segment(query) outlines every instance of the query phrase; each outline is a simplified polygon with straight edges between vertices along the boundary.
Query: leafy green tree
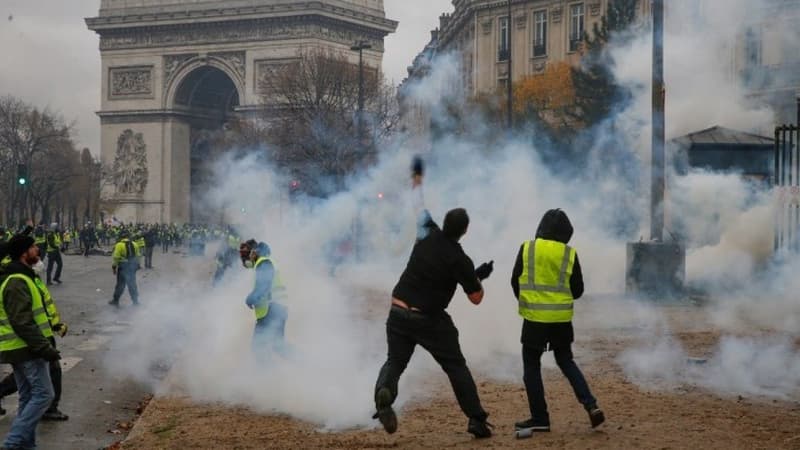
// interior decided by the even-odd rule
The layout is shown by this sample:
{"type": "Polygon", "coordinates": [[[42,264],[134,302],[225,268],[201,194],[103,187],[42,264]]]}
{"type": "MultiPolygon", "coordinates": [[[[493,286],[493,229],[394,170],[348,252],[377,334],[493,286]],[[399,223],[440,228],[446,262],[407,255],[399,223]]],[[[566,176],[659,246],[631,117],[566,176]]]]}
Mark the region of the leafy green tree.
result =
{"type": "Polygon", "coordinates": [[[590,128],[611,116],[614,110],[623,106],[630,98],[629,92],[623,87],[617,84],[612,73],[613,61],[607,50],[609,42],[613,39],[616,44],[624,44],[632,39],[636,20],[636,4],[642,0],[610,0],[607,6],[606,14],[594,25],[591,36],[587,32],[584,37],[582,64],[574,69],[573,74],[576,96],[575,120],[583,128],[590,128]]]}

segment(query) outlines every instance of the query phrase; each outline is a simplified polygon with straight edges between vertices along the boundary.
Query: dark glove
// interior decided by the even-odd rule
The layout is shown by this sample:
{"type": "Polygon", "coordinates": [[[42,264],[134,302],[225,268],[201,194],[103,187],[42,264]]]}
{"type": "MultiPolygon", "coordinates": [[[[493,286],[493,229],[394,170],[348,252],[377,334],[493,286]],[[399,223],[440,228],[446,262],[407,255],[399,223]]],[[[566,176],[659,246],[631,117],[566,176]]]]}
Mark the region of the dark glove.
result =
{"type": "Polygon", "coordinates": [[[475,269],[475,274],[478,279],[482,281],[489,277],[493,270],[493,260],[488,263],[482,263],[479,267],[475,269]]]}
{"type": "Polygon", "coordinates": [[[257,305],[257,301],[254,299],[250,297],[249,296],[246,300],[246,304],[250,309],[254,309],[257,305]]]}
{"type": "Polygon", "coordinates": [[[64,323],[58,323],[52,327],[53,331],[59,334],[59,336],[63,338],[67,333],[68,329],[68,326],[64,323]]]}
{"type": "Polygon", "coordinates": [[[114,275],[117,275],[117,270],[118,270],[116,266],[112,266],[112,271],[114,275]]]}
{"type": "Polygon", "coordinates": [[[57,361],[61,359],[60,352],[52,346],[48,346],[45,350],[41,352],[40,356],[45,360],[49,362],[57,361]]]}

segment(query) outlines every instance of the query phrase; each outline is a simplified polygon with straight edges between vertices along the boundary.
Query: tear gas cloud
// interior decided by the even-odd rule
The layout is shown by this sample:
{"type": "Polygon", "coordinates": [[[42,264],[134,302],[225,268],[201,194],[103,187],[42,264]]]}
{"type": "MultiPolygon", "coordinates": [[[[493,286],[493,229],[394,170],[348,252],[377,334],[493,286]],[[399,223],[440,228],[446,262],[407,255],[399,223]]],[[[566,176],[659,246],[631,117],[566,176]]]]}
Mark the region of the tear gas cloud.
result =
{"type": "MultiPolygon", "coordinates": [[[[665,309],[624,297],[625,243],[645,235],[649,170],[649,36],[643,31],[631,41],[610,44],[618,80],[634,97],[587,142],[620,142],[633,150],[622,164],[592,164],[581,177],[564,177],[552,164],[544,165],[528,138],[489,144],[479,136],[492,132],[477,115],[468,135],[445,136],[426,154],[425,203],[439,224],[448,209],[465,206],[472,220],[461,245],[477,264],[495,259],[495,273],[485,282],[486,298],[476,309],[458,291],[449,310],[460,330],[462,348],[476,376],[519,383],[522,371],[518,355],[520,321],[508,279],[521,241],[532,238],[540,217],[548,208],[564,208],[576,229],[571,245],[578,249],[588,293],[575,310],[579,360],[598,357],[579,345],[587,338],[630,335],[639,341],[616,360],[630,379],[651,387],[687,383],[726,393],[780,396],[797,395],[798,351],[787,337],[746,337],[763,327],[792,332],[800,326],[791,269],[769,265],[772,230],[770,196],[754,191],[737,176],[698,172],[682,177],[670,175],[668,213],[671,231],[687,239],[687,278],[693,286],[701,286],[713,300],[695,313],[696,327],[715,326],[725,334],[703,367],[686,365],[686,353],[672,335],[665,309]],[[625,227],[615,226],[623,216],[625,227]]],[[[251,360],[252,313],[243,304],[252,284],[252,272],[233,268],[219,287],[210,290],[210,256],[207,271],[187,263],[148,293],[150,306],[139,312],[121,350],[109,355],[109,367],[117,373],[156,383],[163,392],[187,394],[195,400],[247,406],[257,411],[285,413],[333,429],[372,425],[372,388],[386,349],[384,327],[390,292],[405,265],[413,243],[415,229],[408,163],[421,150],[400,140],[384,149],[376,166],[348,181],[349,190],[321,199],[290,198],[280,173],[255,157],[223,157],[216,165],[217,182],[206,199],[208,209],[225,209],[244,235],[268,242],[289,291],[287,334],[294,357],[261,367],[251,360]],[[335,267],[332,259],[338,244],[356,234],[355,255],[335,267]],[[148,369],[162,361],[172,362],[171,378],[159,384],[148,369]],[[246,202],[247,214],[234,214],[246,202]]],[[[677,7],[668,15],[666,43],[668,137],[718,124],[748,131],[770,126],[773,113],[749,104],[723,50],[741,28],[751,1],[726,2],[713,9],[731,20],[714,16],[703,26],[682,25],[677,7]]],[[[432,76],[411,87],[411,94],[433,108],[461,102],[441,95],[459,71],[454,59],[445,57],[433,66],[432,76]]],[[[418,351],[401,383],[398,407],[432,393],[431,373],[446,383],[431,358],[418,351]]],[[[593,161],[606,157],[597,146],[586,146],[593,161]]]]}

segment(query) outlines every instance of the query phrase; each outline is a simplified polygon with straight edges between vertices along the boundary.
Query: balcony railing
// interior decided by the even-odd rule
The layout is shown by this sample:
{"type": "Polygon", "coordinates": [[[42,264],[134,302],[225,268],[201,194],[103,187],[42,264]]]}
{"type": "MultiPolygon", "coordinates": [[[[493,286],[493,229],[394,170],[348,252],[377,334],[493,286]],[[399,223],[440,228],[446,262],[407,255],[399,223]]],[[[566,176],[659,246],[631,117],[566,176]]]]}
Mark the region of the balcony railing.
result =
{"type": "Polygon", "coordinates": [[[533,56],[536,57],[546,56],[547,52],[546,47],[545,45],[534,45],[533,52],[533,56]]]}
{"type": "Polygon", "coordinates": [[[582,40],[579,38],[572,38],[571,36],[569,43],[569,51],[571,52],[575,52],[579,50],[581,46],[582,40]]]}
{"type": "Polygon", "coordinates": [[[502,62],[508,60],[510,55],[508,49],[506,48],[500,48],[498,51],[498,61],[502,62]]]}

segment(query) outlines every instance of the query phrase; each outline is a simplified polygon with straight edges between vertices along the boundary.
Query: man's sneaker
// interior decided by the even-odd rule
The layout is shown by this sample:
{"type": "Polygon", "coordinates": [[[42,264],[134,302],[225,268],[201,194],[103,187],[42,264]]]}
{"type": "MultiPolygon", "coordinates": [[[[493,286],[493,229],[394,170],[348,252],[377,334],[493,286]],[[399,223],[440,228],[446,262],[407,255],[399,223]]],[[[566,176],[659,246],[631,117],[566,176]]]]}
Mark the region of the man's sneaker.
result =
{"type": "Polygon", "coordinates": [[[481,439],[482,438],[488,438],[492,436],[491,428],[494,426],[485,420],[481,420],[470,418],[467,431],[475,436],[475,438],[481,439]]]}
{"type": "Polygon", "coordinates": [[[593,405],[587,408],[587,412],[589,416],[592,428],[595,428],[605,422],[605,417],[603,412],[600,408],[595,405],[593,405]]]}
{"type": "Polygon", "coordinates": [[[524,421],[516,422],[515,425],[515,429],[519,430],[522,429],[529,429],[534,432],[550,432],[550,425],[548,424],[537,423],[533,417],[524,421]]]}
{"type": "Polygon", "coordinates": [[[118,301],[112,300],[107,304],[117,307],[119,307],[120,306],[118,301]]]}
{"type": "Polygon", "coordinates": [[[376,405],[377,411],[376,416],[379,420],[387,433],[391,434],[395,432],[398,426],[396,414],[392,408],[392,396],[391,392],[388,388],[384,387],[379,389],[376,395],[376,405]]]}
{"type": "Polygon", "coordinates": [[[54,408],[46,411],[40,420],[49,421],[65,421],[69,419],[69,416],[68,416],[56,408],[54,408]]]}

